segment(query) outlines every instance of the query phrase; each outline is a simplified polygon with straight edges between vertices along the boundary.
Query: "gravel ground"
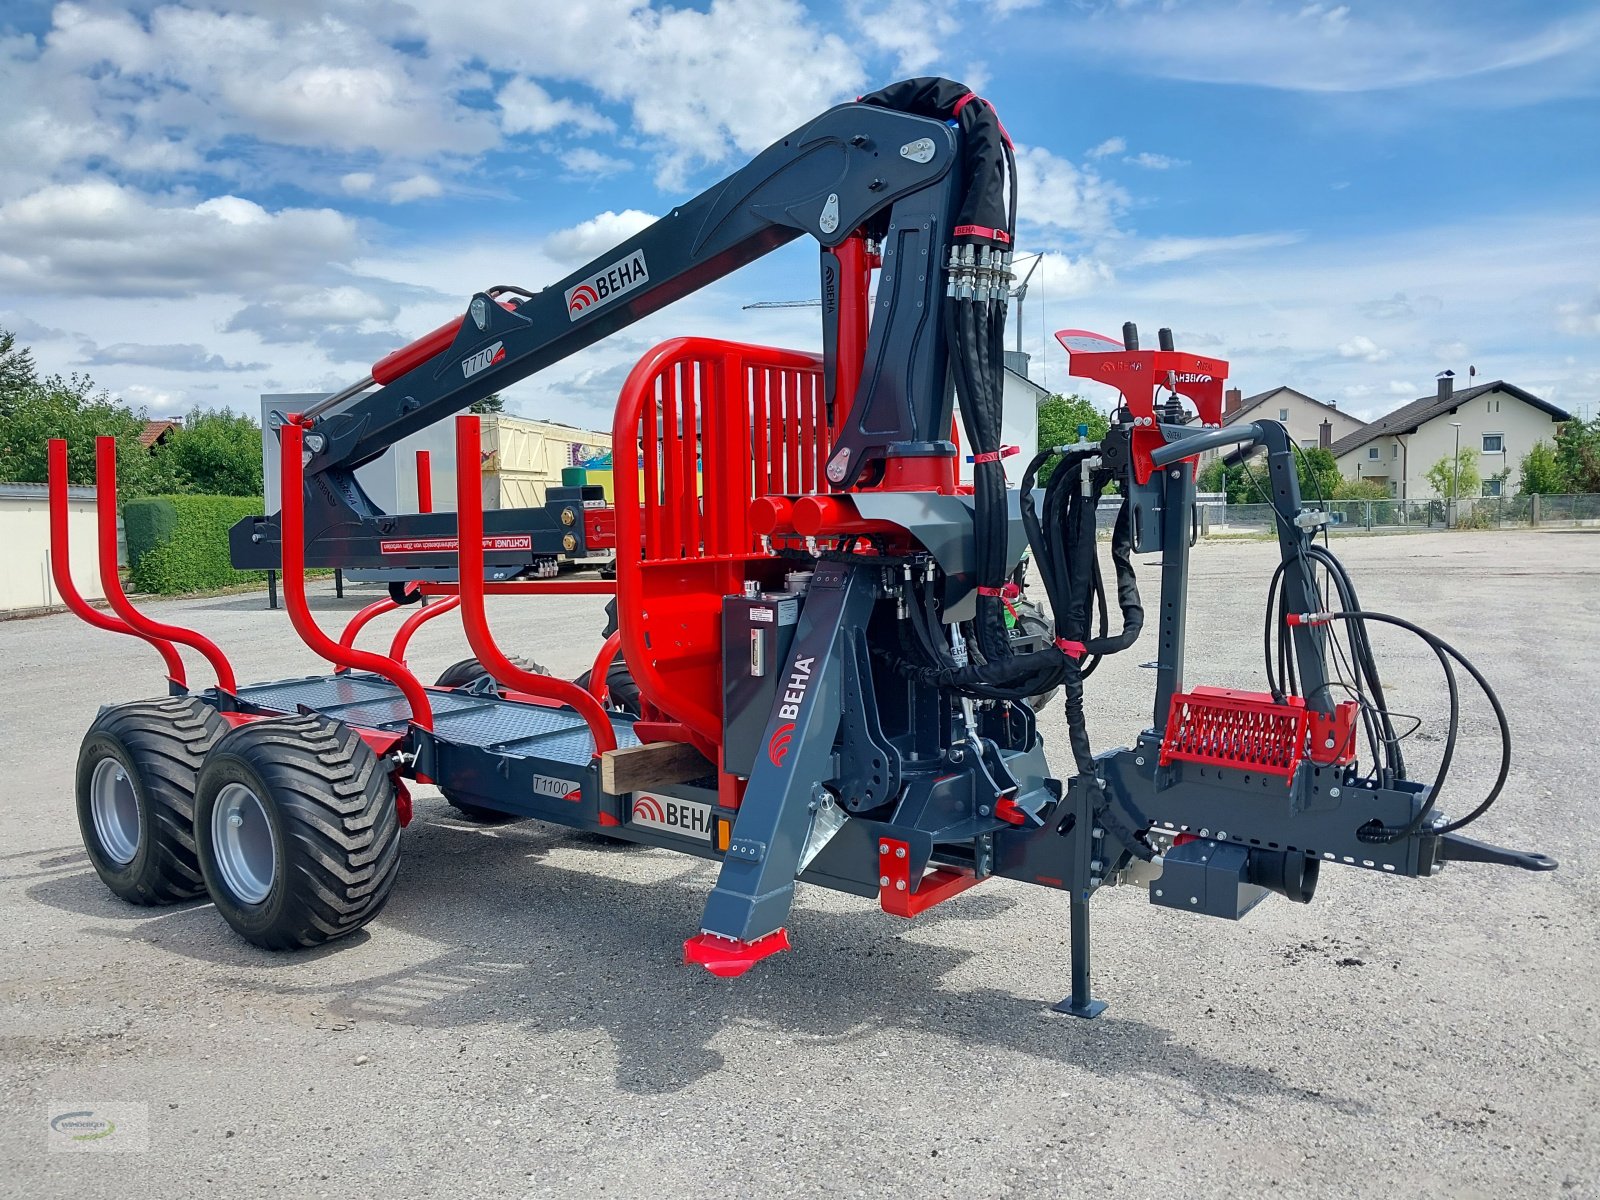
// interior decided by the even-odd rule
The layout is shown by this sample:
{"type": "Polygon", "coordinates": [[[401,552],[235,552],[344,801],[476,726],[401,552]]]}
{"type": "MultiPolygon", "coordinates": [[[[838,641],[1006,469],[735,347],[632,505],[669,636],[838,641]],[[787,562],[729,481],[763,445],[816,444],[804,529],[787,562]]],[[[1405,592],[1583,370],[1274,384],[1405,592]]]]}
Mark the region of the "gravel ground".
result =
{"type": "MultiPolygon", "coordinates": [[[[0,1195],[35,1196],[300,1196],[998,1194],[1575,1197],[1600,1195],[1596,990],[1600,961],[1597,873],[1574,813],[1592,802],[1600,761],[1594,718],[1600,697],[1600,530],[1351,538],[1338,542],[1368,607],[1412,617],[1457,643],[1499,686],[1519,742],[1506,799],[1473,832],[1561,859],[1553,876],[1457,865],[1427,882],[1329,868],[1309,908],[1272,899],[1237,925],[1158,910],[1132,888],[1096,898],[1096,989],[1112,1006],[1094,1023],[1049,1012],[1068,984],[1065,897],[996,880],[906,924],[851,898],[802,887],[790,927],[795,949],[730,982],[681,966],[680,941],[694,931],[713,869],[663,851],[622,850],[534,822],[487,831],[462,825],[425,789],[392,901],[369,929],[324,951],[275,956],[237,940],[206,903],[143,911],[113,900],[88,867],[74,823],[71,780],[78,741],[99,705],[153,694],[159,664],[143,645],[95,632],[66,615],[0,624],[0,759],[8,831],[0,853],[0,1082],[0,1195]],[[46,1105],[148,1105],[148,1153],[48,1154],[46,1105]]],[[[1212,543],[1197,550],[1189,682],[1260,687],[1260,607],[1274,546],[1212,543]]],[[[259,594],[160,604],[160,617],[193,624],[225,644],[245,680],[321,671],[259,594]]],[[[570,675],[586,667],[600,628],[599,601],[496,601],[500,641],[570,675]]],[[[1413,756],[1434,760],[1444,705],[1430,654],[1399,634],[1377,633],[1393,705],[1429,719],[1413,756]]],[[[1147,643],[1090,681],[1096,744],[1125,741],[1148,719],[1147,643]]],[[[1454,811],[1487,786],[1496,758],[1486,706],[1471,702],[1454,811]]],[[[429,676],[467,652],[458,628],[429,628],[412,662],[429,676]]],[[[330,624],[362,602],[318,597],[330,624]]],[[[1059,747],[1066,732],[1052,716],[1045,733],[1059,747]]]]}

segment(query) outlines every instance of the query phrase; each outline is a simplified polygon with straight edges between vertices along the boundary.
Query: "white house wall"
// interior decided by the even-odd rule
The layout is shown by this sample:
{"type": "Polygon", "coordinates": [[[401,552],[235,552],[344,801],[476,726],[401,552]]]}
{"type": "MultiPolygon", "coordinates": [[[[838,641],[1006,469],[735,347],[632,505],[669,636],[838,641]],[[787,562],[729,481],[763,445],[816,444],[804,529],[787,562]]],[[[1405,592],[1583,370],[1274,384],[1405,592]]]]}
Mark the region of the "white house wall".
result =
{"type": "Polygon", "coordinates": [[[1435,494],[1426,479],[1426,470],[1442,458],[1451,458],[1456,442],[1456,431],[1450,422],[1460,421],[1460,449],[1477,453],[1479,474],[1485,480],[1509,467],[1511,473],[1504,486],[1505,494],[1515,494],[1520,484],[1519,461],[1537,441],[1553,442],[1557,426],[1548,413],[1500,391],[1466,400],[1454,413],[1442,413],[1409,435],[1383,436],[1338,458],[1341,474],[1348,479],[1374,478],[1385,484],[1405,478],[1399,496],[1410,499],[1430,499],[1435,494]],[[1482,453],[1481,446],[1484,433],[1503,434],[1503,453],[1482,453]],[[1392,451],[1398,440],[1407,447],[1397,459],[1392,451]],[[1371,448],[1380,450],[1376,461],[1368,455],[1371,448]]]}

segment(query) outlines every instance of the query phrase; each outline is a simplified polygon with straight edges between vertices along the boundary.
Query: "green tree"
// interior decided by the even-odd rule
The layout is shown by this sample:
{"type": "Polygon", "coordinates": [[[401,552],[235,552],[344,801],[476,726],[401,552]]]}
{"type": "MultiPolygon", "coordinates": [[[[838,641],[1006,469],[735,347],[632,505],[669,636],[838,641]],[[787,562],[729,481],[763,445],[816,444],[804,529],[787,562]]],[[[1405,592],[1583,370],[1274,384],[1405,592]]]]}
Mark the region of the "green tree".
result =
{"type": "MultiPolygon", "coordinates": [[[[1039,449],[1073,443],[1079,441],[1079,426],[1087,426],[1087,440],[1098,441],[1109,431],[1109,419],[1097,411],[1088,400],[1077,394],[1054,394],[1040,402],[1037,409],[1037,436],[1039,449]]],[[[1038,482],[1041,486],[1047,482],[1058,463],[1052,462],[1039,472],[1038,482]]]]}
{"type": "Polygon", "coordinates": [[[496,414],[504,411],[504,402],[501,393],[494,392],[472,403],[469,407],[469,412],[477,414],[496,414]]]}
{"type": "Polygon", "coordinates": [[[1333,490],[1333,498],[1339,500],[1387,500],[1391,498],[1388,488],[1375,480],[1365,478],[1354,480],[1341,478],[1333,490]]]}
{"type": "Polygon", "coordinates": [[[13,397],[38,384],[37,371],[28,347],[17,347],[15,334],[0,327],[0,417],[8,411],[13,397]]]}
{"type": "Polygon", "coordinates": [[[1568,491],[1568,483],[1565,471],[1554,447],[1543,441],[1534,444],[1527,453],[1521,457],[1519,469],[1521,494],[1562,494],[1568,491]]]}
{"type": "Polygon", "coordinates": [[[1474,497],[1480,494],[1482,482],[1478,466],[1478,454],[1471,450],[1463,450],[1454,458],[1447,456],[1442,457],[1425,471],[1424,476],[1436,495],[1443,499],[1474,497]]]}
{"type": "Polygon", "coordinates": [[[1588,421],[1580,417],[1570,419],[1561,426],[1555,438],[1555,454],[1561,466],[1567,491],[1578,493],[1600,493],[1600,414],[1588,421]]]}
{"type": "MultiPolygon", "coordinates": [[[[1200,491],[1226,492],[1229,504],[1269,503],[1269,472],[1264,456],[1259,454],[1230,465],[1222,458],[1214,459],[1202,469],[1198,482],[1200,491]]],[[[1300,450],[1296,455],[1296,472],[1303,501],[1312,502],[1334,498],[1341,481],[1336,461],[1328,450],[1320,449],[1300,450]]]]}
{"type": "Polygon", "coordinates": [[[1336,460],[1329,449],[1319,448],[1300,450],[1296,455],[1297,471],[1303,500],[1331,500],[1342,481],[1336,460]]]}
{"type": "Polygon", "coordinates": [[[111,436],[117,439],[119,488],[125,497],[172,490],[173,480],[138,441],[146,419],[112,400],[105,391],[97,391],[91,378],[74,374],[66,379],[56,374],[11,394],[0,412],[0,480],[37,483],[47,481],[47,443],[57,436],[68,440],[68,482],[85,485],[95,482],[96,437],[111,436]]]}
{"type": "Polygon", "coordinates": [[[196,409],[187,416],[182,426],[154,451],[159,467],[167,472],[178,485],[174,490],[209,495],[260,496],[263,491],[263,470],[260,428],[254,420],[226,409],[216,412],[206,412],[196,409]]]}

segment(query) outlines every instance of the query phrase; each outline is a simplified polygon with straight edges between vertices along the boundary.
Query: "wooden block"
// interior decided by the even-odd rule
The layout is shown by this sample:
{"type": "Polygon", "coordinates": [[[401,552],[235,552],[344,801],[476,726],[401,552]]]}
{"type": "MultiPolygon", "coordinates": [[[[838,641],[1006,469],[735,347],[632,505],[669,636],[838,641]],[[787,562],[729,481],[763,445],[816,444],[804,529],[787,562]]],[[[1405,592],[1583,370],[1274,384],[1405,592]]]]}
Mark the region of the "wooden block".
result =
{"type": "Polygon", "coordinates": [[[715,773],[715,768],[694,746],[678,742],[658,742],[608,751],[601,755],[601,786],[604,791],[613,795],[696,780],[715,773]]]}

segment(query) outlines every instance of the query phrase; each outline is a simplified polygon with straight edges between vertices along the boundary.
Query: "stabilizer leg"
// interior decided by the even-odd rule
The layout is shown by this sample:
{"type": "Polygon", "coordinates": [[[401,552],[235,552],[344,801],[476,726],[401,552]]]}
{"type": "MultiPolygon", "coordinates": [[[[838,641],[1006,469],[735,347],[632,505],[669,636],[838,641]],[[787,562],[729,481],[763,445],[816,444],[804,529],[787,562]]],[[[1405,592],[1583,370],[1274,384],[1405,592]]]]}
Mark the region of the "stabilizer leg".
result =
{"type": "Polygon", "coordinates": [[[1087,1019],[1097,1017],[1107,1006],[1106,1001],[1092,998],[1090,983],[1090,922],[1088,897],[1073,893],[1070,904],[1071,961],[1071,995],[1053,1006],[1054,1010],[1087,1019]]]}

